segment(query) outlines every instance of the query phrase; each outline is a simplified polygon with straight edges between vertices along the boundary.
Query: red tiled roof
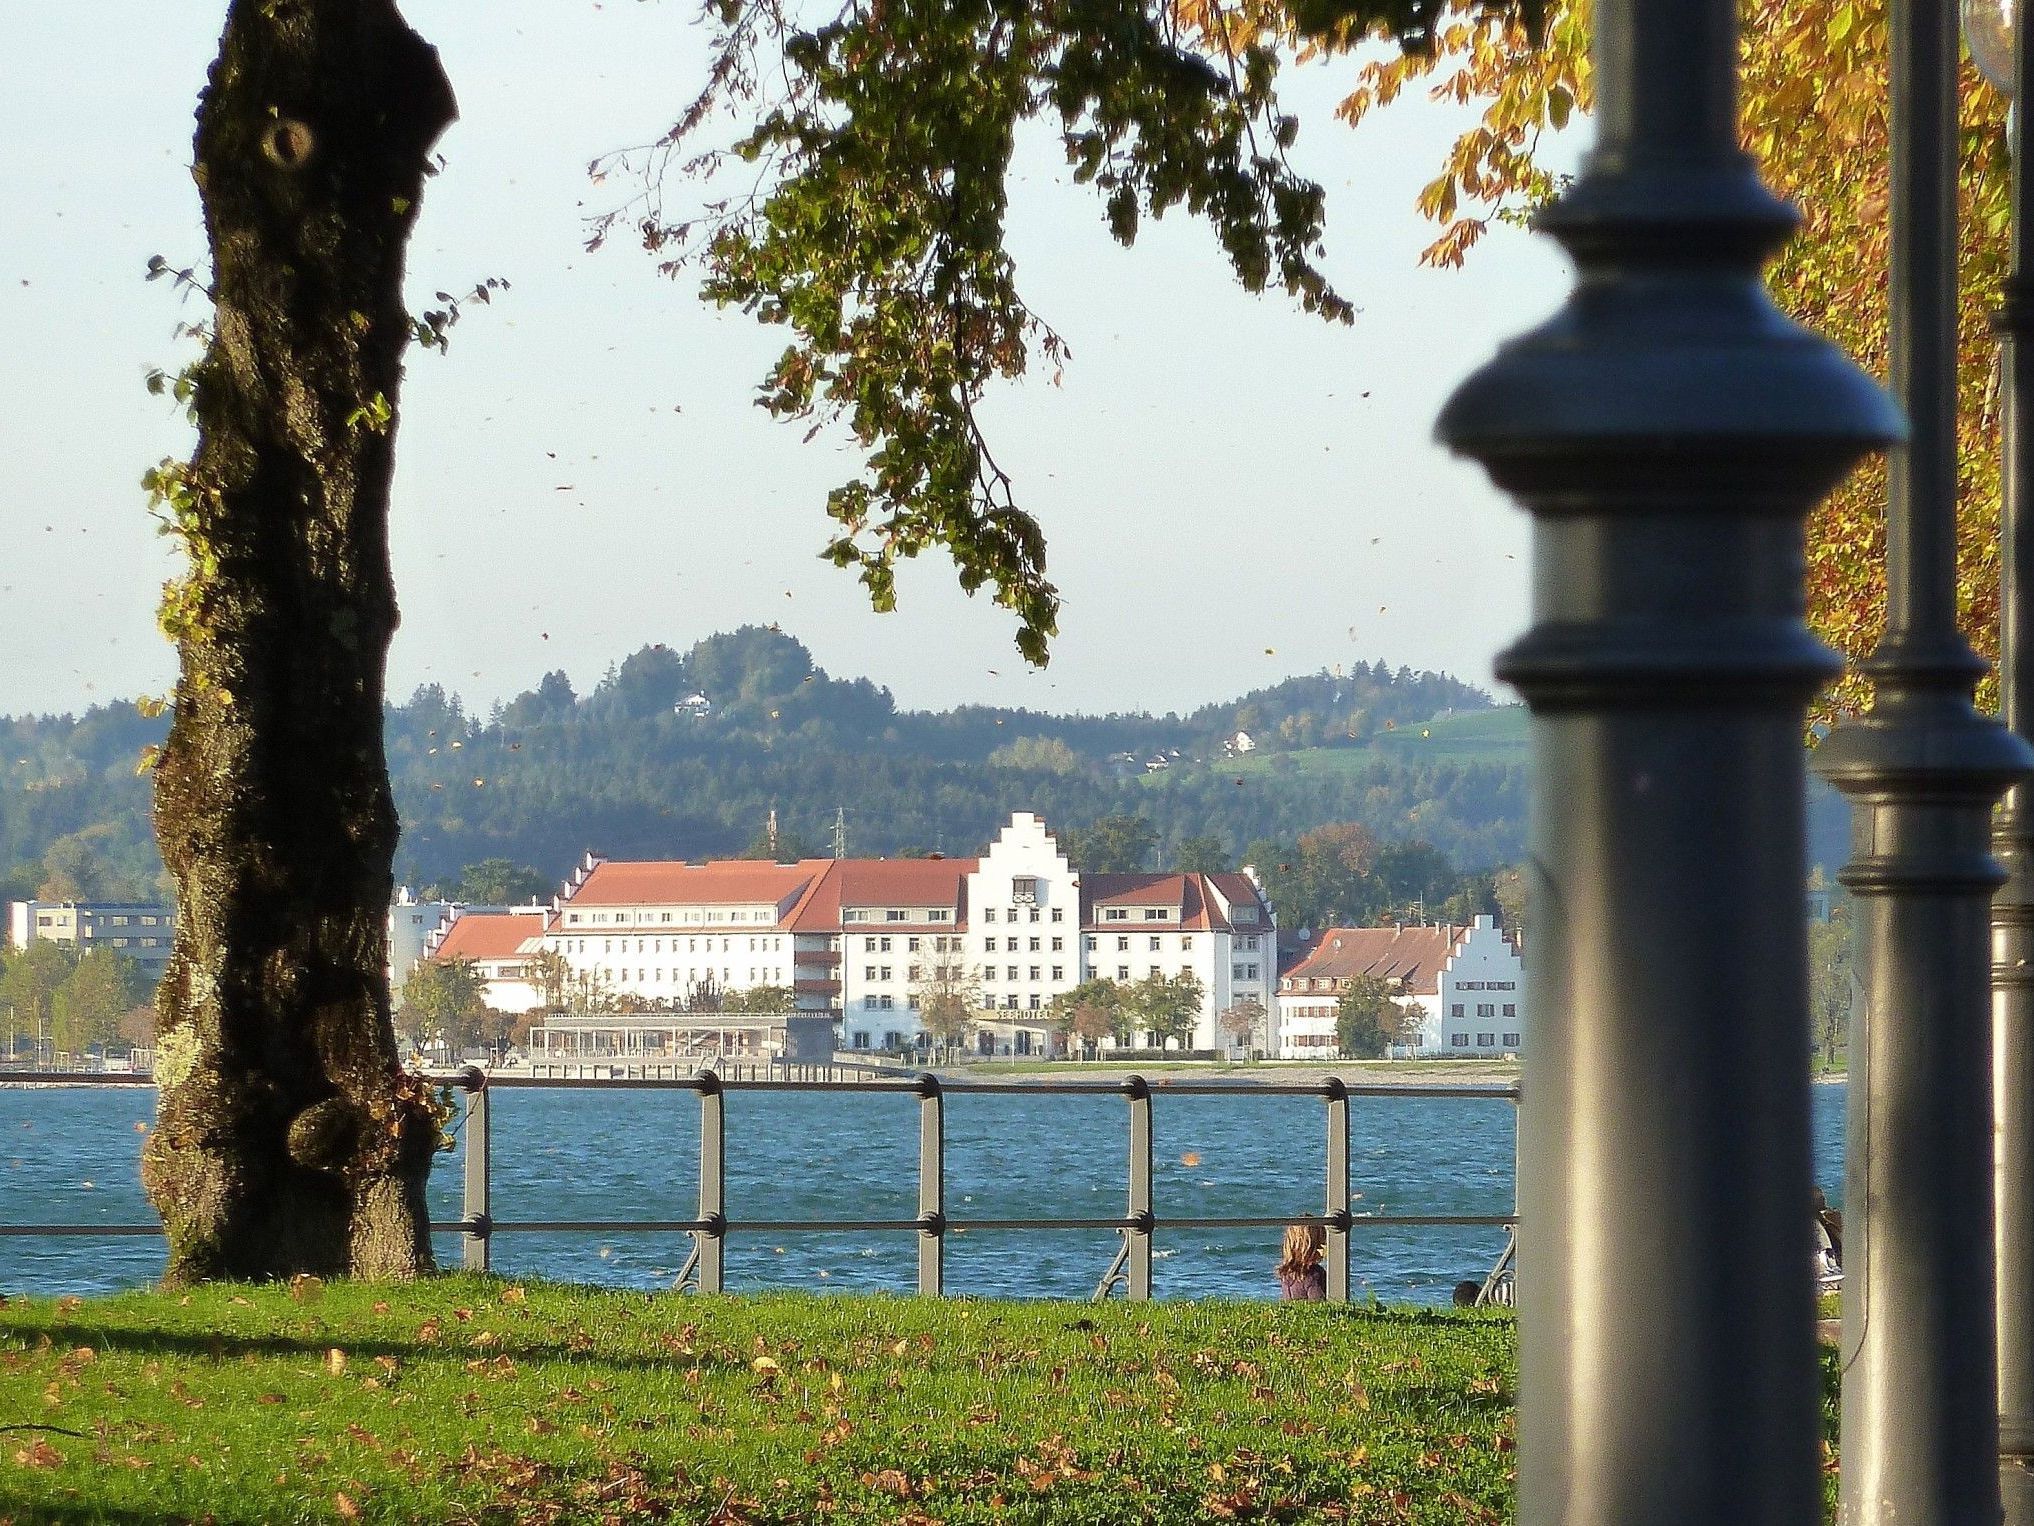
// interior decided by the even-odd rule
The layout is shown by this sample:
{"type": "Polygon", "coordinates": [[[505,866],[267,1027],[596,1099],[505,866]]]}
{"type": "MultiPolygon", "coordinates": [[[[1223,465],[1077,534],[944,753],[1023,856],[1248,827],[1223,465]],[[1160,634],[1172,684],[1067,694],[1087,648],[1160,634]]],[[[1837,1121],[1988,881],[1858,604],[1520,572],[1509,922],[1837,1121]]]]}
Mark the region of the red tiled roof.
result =
{"type": "Polygon", "coordinates": [[[840,861],[841,903],[846,906],[931,907],[958,907],[962,898],[966,876],[978,868],[978,859],[849,859],[840,861]]]}
{"type": "Polygon", "coordinates": [[[1437,995],[1439,971],[1467,934],[1467,926],[1410,926],[1365,928],[1331,928],[1320,934],[1312,952],[1286,972],[1283,979],[1295,982],[1322,978],[1336,980],[1370,976],[1404,983],[1405,989],[1415,994],[1437,995]]]}
{"type": "Polygon", "coordinates": [[[440,960],[466,959],[471,960],[512,958],[518,954],[524,941],[539,936],[544,929],[544,917],[528,914],[464,913],[454,920],[431,957],[440,960]]]}
{"type": "Polygon", "coordinates": [[[567,898],[572,906],[782,904],[802,891],[833,862],[813,859],[791,865],[759,860],[719,860],[696,865],[680,861],[604,861],[595,866],[582,885],[567,898]]]}

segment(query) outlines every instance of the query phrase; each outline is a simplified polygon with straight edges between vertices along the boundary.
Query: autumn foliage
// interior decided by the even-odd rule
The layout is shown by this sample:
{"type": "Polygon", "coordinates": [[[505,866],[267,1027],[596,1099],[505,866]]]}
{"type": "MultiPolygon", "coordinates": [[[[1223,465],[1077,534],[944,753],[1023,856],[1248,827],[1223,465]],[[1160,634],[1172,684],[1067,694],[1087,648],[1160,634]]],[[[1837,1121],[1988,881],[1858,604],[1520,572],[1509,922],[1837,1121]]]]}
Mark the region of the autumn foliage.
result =
{"type": "MultiPolygon", "coordinates": [[[[1885,0],[1748,0],[1743,9],[1742,119],[1744,140],[1768,183],[1800,209],[1802,228],[1769,272],[1773,298],[1791,317],[1828,335],[1881,377],[1887,368],[1888,38],[1885,0]]],[[[1440,230],[1422,257],[1430,265],[1461,266],[1493,222],[1520,221],[1561,188],[1546,162],[1549,137],[1591,106],[1590,0],[1558,0],[1548,8],[1544,46],[1533,48],[1519,23],[1494,17],[1473,0],[1452,0],[1452,18],[1437,30],[1433,54],[1366,57],[1339,111],[1354,126],[1415,87],[1437,98],[1482,106],[1478,120],[1457,137],[1418,203],[1440,230]]],[[[1966,64],[1962,99],[1961,456],[1959,599],[1965,630],[1987,656],[1996,653],[1999,412],[1994,345],[1987,328],[2008,260],[2009,207],[2003,100],[1966,64]]],[[[1808,578],[1811,623],[1847,660],[1861,658],[1875,645],[1884,619],[1884,465],[1876,458],[1860,467],[1809,523],[1808,578]]],[[[1828,719],[1869,705],[1869,686],[1853,671],[1825,694],[1818,718],[1828,719]]],[[[1356,46],[1360,38],[1345,36],[1303,46],[1332,51],[1356,46]]]]}

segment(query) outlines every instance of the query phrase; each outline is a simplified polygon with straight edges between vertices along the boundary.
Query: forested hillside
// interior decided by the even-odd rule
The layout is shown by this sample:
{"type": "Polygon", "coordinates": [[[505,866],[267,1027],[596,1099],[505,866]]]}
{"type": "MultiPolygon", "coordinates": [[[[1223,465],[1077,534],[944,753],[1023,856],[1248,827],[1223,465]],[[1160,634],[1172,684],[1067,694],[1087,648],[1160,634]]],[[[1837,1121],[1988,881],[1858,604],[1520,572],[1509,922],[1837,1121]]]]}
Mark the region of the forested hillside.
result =
{"type": "MultiPolygon", "coordinates": [[[[780,854],[826,851],[837,811],[844,813],[851,853],[976,852],[1013,809],[1036,809],[1063,830],[1130,815],[1150,823],[1154,863],[1175,863],[1182,845],[1237,860],[1256,843],[1289,843],[1324,823],[1360,823],[1382,844],[1422,840],[1461,869],[1509,863],[1520,854],[1525,793],[1517,727],[1480,723],[1475,746],[1421,748],[1420,729],[1437,717],[1513,719],[1480,690],[1443,675],[1367,666],[1301,677],[1184,715],[1058,715],[970,706],[947,712],[899,711],[887,689],[817,669],[804,645],[773,628],[749,627],[703,640],[684,653],[654,645],[630,655],[584,696],[559,672],[483,717],[434,686],[387,711],[388,759],[405,828],[397,870],[409,883],[449,882],[465,864],[501,856],[558,877],[589,847],[617,856],[719,856],[758,849],[769,812],[777,811],[780,854]],[[1248,731],[1255,750],[1231,754],[1236,731],[1248,731]]],[[[167,722],[122,702],[72,716],[0,720],[0,879],[5,893],[91,896],[154,893],[158,870],[147,822],[146,750],[161,739],[167,722]]]]}

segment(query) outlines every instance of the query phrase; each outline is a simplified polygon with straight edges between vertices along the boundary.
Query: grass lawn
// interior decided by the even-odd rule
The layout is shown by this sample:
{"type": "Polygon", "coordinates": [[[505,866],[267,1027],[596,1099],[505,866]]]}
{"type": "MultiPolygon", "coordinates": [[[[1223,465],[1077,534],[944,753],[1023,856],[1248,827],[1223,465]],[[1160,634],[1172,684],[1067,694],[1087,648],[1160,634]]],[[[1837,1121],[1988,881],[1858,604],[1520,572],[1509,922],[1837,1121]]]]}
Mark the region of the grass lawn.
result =
{"type": "Polygon", "coordinates": [[[599,1521],[771,1522],[846,1518],[906,1522],[1500,1521],[1510,1515],[1515,1326],[1504,1314],[1228,1303],[1084,1306],[866,1297],[652,1295],[459,1276],[404,1289],[310,1285],[0,1303],[0,1522],[599,1521]]]}

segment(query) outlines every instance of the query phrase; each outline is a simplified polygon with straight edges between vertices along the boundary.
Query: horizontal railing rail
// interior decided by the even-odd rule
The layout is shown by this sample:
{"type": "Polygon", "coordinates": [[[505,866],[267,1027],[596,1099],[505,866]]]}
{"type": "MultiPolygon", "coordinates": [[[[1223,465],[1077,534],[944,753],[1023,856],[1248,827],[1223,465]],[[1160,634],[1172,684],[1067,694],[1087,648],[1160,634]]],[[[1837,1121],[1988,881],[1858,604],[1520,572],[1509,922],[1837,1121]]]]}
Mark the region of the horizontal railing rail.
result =
{"type": "MultiPolygon", "coordinates": [[[[948,1079],[933,1073],[861,1080],[849,1086],[818,1080],[725,1077],[710,1069],[682,1076],[606,1078],[493,1075],[471,1067],[426,1075],[433,1084],[464,1091],[461,1218],[431,1223],[433,1232],[460,1235],[464,1267],[489,1270],[495,1236],[521,1234],[686,1234],[695,1242],[677,1282],[706,1293],[724,1290],[726,1241],[735,1234],[894,1233],[917,1236],[917,1292],[928,1297],[945,1294],[945,1240],[956,1232],[1118,1232],[1124,1240],[1093,1294],[1099,1300],[1120,1283],[1132,1301],[1151,1298],[1154,1235],[1165,1230],[1257,1229],[1312,1223],[1324,1228],[1326,1293],[1332,1302],[1349,1299],[1351,1236],[1378,1228],[1478,1227],[1517,1230],[1517,1214],[1354,1213],[1350,1169],[1350,1102],[1355,1099],[1519,1100],[1517,1085],[1352,1084],[1334,1076],[1313,1083],[1150,1079],[1008,1081],[948,1079]],[[701,1106],[698,1212],[679,1219],[498,1219],[493,1215],[492,1093],[523,1089],[672,1091],[696,1094],[701,1106]],[[910,1095],[919,1102],[918,1214],[910,1217],[780,1218],[730,1216],[726,1196],[727,1094],[844,1091],[856,1096],[910,1095]],[[1059,1217],[952,1216],[946,1210],[945,1104],[952,1097],[1009,1095],[1123,1098],[1129,1105],[1126,1210],[1122,1215],[1059,1217]],[[1325,1203],[1320,1211],[1242,1215],[1163,1214],[1153,1197],[1152,1104],[1155,1097],[1320,1098],[1327,1107],[1325,1203]]],[[[147,1237],[164,1233],[159,1224],[0,1224],[0,1237],[147,1237]]],[[[0,1085],[153,1085],[151,1077],[123,1073],[41,1072],[8,1074],[0,1085]]]]}

